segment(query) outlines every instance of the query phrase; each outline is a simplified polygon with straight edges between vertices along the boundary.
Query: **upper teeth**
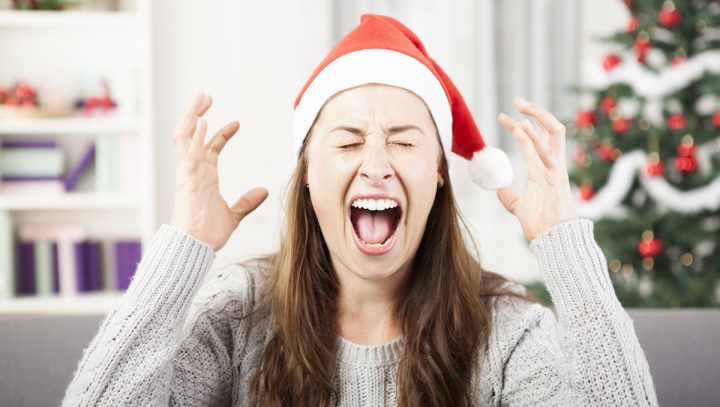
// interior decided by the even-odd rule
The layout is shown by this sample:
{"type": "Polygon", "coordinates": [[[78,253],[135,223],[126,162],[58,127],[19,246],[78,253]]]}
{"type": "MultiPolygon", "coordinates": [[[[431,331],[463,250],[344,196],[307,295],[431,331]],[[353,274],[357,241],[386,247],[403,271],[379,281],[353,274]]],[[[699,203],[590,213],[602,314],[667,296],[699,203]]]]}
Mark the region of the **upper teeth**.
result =
{"type": "Polygon", "coordinates": [[[398,205],[396,201],[392,199],[357,199],[352,203],[352,207],[365,209],[375,211],[380,211],[388,209],[397,207],[398,205]]]}

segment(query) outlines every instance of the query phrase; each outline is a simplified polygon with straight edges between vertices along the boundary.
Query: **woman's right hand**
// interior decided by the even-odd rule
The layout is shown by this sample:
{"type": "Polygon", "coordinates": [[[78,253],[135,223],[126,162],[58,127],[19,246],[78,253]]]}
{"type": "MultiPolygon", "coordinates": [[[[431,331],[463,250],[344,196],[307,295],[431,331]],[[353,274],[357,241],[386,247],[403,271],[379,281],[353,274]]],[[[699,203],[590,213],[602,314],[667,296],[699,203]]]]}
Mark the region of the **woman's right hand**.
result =
{"type": "Polygon", "coordinates": [[[207,123],[202,117],[212,104],[212,98],[200,91],[192,104],[179,121],[173,139],[176,167],[176,180],[175,197],[171,225],[181,229],[212,246],[215,251],[223,247],[241,220],[260,205],[268,195],[267,190],[260,187],[247,191],[231,208],[220,195],[217,168],[219,154],[227,142],[239,130],[239,121],[232,121],[219,130],[205,146],[207,123]]]}

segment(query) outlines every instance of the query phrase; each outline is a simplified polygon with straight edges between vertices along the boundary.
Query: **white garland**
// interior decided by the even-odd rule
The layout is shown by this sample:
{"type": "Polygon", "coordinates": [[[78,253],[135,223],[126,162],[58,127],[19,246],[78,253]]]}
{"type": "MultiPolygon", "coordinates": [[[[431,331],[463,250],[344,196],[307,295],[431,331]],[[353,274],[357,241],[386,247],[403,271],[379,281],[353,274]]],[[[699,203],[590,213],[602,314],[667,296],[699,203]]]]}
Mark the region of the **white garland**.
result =
{"type": "MultiPolygon", "coordinates": [[[[720,176],[704,187],[689,191],[680,191],[667,182],[663,176],[650,177],[641,173],[648,160],[646,151],[637,150],[622,154],[616,161],[612,168],[606,185],[601,189],[589,200],[582,200],[577,187],[573,187],[578,211],[580,217],[596,220],[602,219],[619,206],[631,188],[635,176],[638,175],[641,184],[653,200],[664,205],[669,209],[677,212],[689,214],[698,212],[702,210],[718,210],[720,206],[720,176]]],[[[701,150],[713,151],[718,143],[712,142],[701,150]]]]}
{"type": "Polygon", "coordinates": [[[588,79],[588,85],[593,88],[600,89],[606,88],[612,84],[625,83],[632,87],[636,94],[649,99],[659,98],[683,88],[702,76],[703,72],[708,71],[714,73],[720,73],[720,51],[710,50],[697,55],[677,65],[670,65],[660,68],[658,73],[652,72],[642,65],[632,56],[626,56],[621,63],[609,71],[605,71],[599,64],[594,63],[585,67],[588,79]]]}

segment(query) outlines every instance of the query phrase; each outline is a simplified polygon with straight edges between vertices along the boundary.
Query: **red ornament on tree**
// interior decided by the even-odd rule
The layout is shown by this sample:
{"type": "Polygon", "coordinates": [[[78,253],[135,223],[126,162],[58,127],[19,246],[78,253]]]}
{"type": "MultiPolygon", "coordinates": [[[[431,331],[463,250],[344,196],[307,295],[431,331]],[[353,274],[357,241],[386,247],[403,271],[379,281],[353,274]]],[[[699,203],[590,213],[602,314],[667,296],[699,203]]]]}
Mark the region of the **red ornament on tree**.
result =
{"type": "Polygon", "coordinates": [[[575,122],[577,126],[582,127],[588,126],[590,125],[594,125],[596,121],[596,117],[592,111],[581,111],[576,115],[575,122]]]}
{"type": "Polygon", "coordinates": [[[645,62],[645,56],[646,52],[650,49],[650,44],[649,37],[645,32],[641,32],[637,39],[636,39],[634,43],[634,47],[636,52],[636,58],[639,63],[644,64],[645,62]]]}
{"type": "Polygon", "coordinates": [[[712,122],[716,127],[720,127],[720,111],[718,111],[714,113],[712,117],[712,122]]]}
{"type": "Polygon", "coordinates": [[[622,133],[628,130],[630,127],[632,123],[632,119],[628,118],[621,117],[612,121],[612,126],[613,130],[617,133],[622,133]]]}
{"type": "Polygon", "coordinates": [[[603,67],[606,71],[610,71],[616,67],[620,64],[621,60],[619,56],[615,54],[611,54],[607,56],[606,56],[603,61],[603,67]]]}
{"type": "Polygon", "coordinates": [[[641,36],[636,39],[634,43],[634,47],[637,54],[643,54],[648,51],[650,47],[650,43],[649,39],[645,36],[641,36]]]}
{"type": "Polygon", "coordinates": [[[578,147],[573,155],[573,159],[576,165],[585,166],[587,161],[587,156],[584,149],[579,147],[578,147]]]}
{"type": "Polygon", "coordinates": [[[671,28],[679,25],[682,20],[681,12],[675,7],[674,2],[666,1],[661,10],[658,14],[658,23],[662,26],[667,28],[671,28]]]}
{"type": "Polygon", "coordinates": [[[601,110],[607,114],[608,113],[614,108],[618,105],[617,104],[616,100],[612,97],[607,96],[603,98],[600,104],[601,108],[601,110]]]}
{"type": "Polygon", "coordinates": [[[687,120],[685,116],[681,114],[671,115],[667,120],[667,127],[673,130],[679,130],[684,129],[687,123],[687,120]]]}
{"type": "Polygon", "coordinates": [[[643,170],[643,174],[648,177],[656,177],[664,175],[664,166],[663,162],[659,160],[659,157],[657,153],[651,153],[647,163],[643,170]]]}
{"type": "Polygon", "coordinates": [[[628,32],[632,32],[636,30],[638,25],[638,22],[636,16],[632,16],[628,22],[627,29],[628,32]]]}
{"type": "Polygon", "coordinates": [[[620,153],[619,149],[615,148],[611,143],[606,142],[595,148],[596,153],[603,161],[608,162],[616,160],[619,157],[620,153]]]}
{"type": "Polygon", "coordinates": [[[643,238],[638,245],[638,252],[644,257],[654,257],[658,255],[662,250],[662,243],[660,239],[654,238],[652,232],[645,232],[643,238]]]}
{"type": "Polygon", "coordinates": [[[698,163],[695,156],[696,146],[691,136],[687,136],[683,138],[683,142],[678,147],[677,152],[677,156],[675,160],[675,166],[677,170],[687,174],[697,170],[698,163]]]}
{"type": "Polygon", "coordinates": [[[678,65],[687,61],[687,56],[683,54],[677,54],[672,57],[671,62],[672,65],[678,65]]]}
{"type": "Polygon", "coordinates": [[[579,189],[579,193],[581,200],[586,201],[590,200],[595,194],[595,192],[593,188],[590,184],[585,183],[581,185],[579,189]]]}

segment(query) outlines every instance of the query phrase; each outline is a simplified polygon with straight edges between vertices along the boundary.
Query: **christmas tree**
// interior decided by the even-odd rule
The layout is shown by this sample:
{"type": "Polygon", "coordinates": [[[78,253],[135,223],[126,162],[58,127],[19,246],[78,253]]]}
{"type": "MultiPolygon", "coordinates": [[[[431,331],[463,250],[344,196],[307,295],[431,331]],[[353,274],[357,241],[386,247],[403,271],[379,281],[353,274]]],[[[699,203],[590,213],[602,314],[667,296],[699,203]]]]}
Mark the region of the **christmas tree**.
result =
{"type": "Polygon", "coordinates": [[[580,216],[594,220],[596,238],[607,258],[609,272],[619,299],[625,307],[720,307],[720,5],[719,1],[624,0],[631,15],[626,30],[601,39],[610,49],[586,85],[571,88],[580,96],[581,108],[574,119],[566,124],[568,136],[576,144],[570,178],[577,197],[580,216]]]}

